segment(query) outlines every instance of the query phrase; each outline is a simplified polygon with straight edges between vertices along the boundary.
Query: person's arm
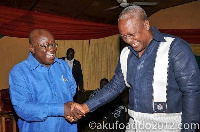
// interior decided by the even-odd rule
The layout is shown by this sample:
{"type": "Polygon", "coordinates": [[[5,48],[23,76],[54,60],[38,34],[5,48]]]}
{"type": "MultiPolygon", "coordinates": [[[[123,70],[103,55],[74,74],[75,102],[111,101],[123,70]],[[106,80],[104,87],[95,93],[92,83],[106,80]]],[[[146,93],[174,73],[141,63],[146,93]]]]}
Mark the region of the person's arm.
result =
{"type": "Polygon", "coordinates": [[[27,79],[23,73],[19,69],[15,68],[10,72],[9,77],[9,85],[11,100],[15,110],[18,116],[24,120],[29,121],[27,122],[41,121],[45,120],[48,116],[64,116],[64,104],[62,103],[42,103],[34,97],[33,96],[32,92],[33,92],[29,87],[30,84],[26,81],[27,79]]]}
{"type": "Polygon", "coordinates": [[[183,126],[182,126],[184,129],[184,123],[185,125],[189,124],[194,123],[199,123],[200,113],[200,74],[198,66],[194,56],[190,48],[189,44],[184,41],[180,39],[178,40],[176,40],[173,47],[171,51],[173,55],[173,62],[175,77],[182,93],[182,122],[183,126]]]}
{"type": "Polygon", "coordinates": [[[111,81],[100,90],[95,96],[88,100],[86,102],[84,105],[88,111],[89,108],[89,111],[93,111],[97,108],[107,103],[108,103],[120,94],[126,87],[124,80],[124,79],[121,69],[120,63],[119,62],[115,71],[115,74],[111,81]],[[87,108],[88,106],[88,110],[87,108]]]}

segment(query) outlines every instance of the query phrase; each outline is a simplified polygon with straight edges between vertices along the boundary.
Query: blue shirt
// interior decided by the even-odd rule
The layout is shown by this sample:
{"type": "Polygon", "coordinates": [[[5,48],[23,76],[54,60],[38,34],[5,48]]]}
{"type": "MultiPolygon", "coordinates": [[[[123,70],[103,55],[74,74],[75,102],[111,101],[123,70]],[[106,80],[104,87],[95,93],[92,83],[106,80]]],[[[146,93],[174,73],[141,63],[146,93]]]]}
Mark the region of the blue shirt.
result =
{"type": "Polygon", "coordinates": [[[64,103],[71,101],[73,101],[73,97],[76,91],[76,84],[74,79],[72,75],[72,71],[65,61],[55,58],[55,62],[48,68],[46,66],[42,65],[33,57],[31,53],[30,53],[27,60],[25,60],[13,67],[9,75],[9,79],[10,93],[12,103],[17,114],[19,116],[18,125],[20,132],[77,132],[77,124],[72,124],[65,120],[64,115],[64,103]]]}
{"type": "MultiPolygon", "coordinates": [[[[156,28],[151,28],[154,32],[153,39],[145,50],[143,54],[140,58],[137,52],[130,46],[127,47],[131,50],[128,57],[127,64],[127,81],[130,85],[129,100],[129,109],[139,112],[146,113],[153,113],[153,84],[152,86],[154,71],[155,61],[157,50],[159,46],[160,42],[165,42],[164,37],[170,37],[175,38],[170,47],[169,56],[169,62],[167,84],[167,113],[177,113],[182,112],[182,123],[193,123],[200,122],[200,73],[197,63],[189,45],[189,44],[180,38],[167,34],[160,33],[156,28]]],[[[120,62],[119,62],[115,71],[115,74],[111,81],[92,98],[87,101],[86,103],[91,111],[95,110],[98,107],[112,100],[123,91],[126,87],[123,74],[122,73],[121,66],[120,62]]]]}

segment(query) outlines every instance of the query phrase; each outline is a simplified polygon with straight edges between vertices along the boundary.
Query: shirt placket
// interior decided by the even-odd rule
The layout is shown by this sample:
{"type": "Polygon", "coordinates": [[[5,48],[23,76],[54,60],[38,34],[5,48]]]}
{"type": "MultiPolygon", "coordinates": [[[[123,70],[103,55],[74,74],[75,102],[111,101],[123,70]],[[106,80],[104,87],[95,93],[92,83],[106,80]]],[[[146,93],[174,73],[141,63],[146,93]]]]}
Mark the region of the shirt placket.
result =
{"type": "Polygon", "coordinates": [[[51,72],[51,66],[48,70],[48,75],[50,83],[49,85],[51,89],[53,97],[56,102],[59,102],[58,93],[56,86],[55,81],[51,72]]]}
{"type": "Polygon", "coordinates": [[[144,66],[144,60],[145,56],[144,58],[145,55],[142,55],[140,59],[139,57],[137,60],[136,70],[135,79],[135,88],[138,90],[135,90],[139,92],[139,93],[138,93],[134,96],[137,96],[136,100],[135,107],[139,107],[137,105],[140,98],[140,94],[139,90],[140,92],[140,84],[142,75],[142,71],[144,66]]]}
{"type": "MultiPolygon", "coordinates": [[[[59,96],[57,87],[56,86],[55,79],[52,77],[57,75],[51,75],[53,74],[51,70],[51,66],[48,70],[48,74],[50,82],[50,85],[49,85],[52,91],[52,93],[54,101],[58,103],[60,101],[58,96],[59,96]]],[[[58,117],[57,120],[57,124],[56,125],[57,127],[56,128],[58,132],[61,132],[60,128],[61,126],[60,125],[62,121],[62,119],[61,118],[63,117],[58,117]]]]}

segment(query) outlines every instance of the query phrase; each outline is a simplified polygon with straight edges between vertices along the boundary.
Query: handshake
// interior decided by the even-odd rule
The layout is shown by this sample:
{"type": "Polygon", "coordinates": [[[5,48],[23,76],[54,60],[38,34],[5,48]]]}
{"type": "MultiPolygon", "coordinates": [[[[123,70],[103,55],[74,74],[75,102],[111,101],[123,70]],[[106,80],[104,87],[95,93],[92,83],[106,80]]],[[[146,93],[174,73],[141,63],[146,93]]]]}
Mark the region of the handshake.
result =
{"type": "Polygon", "coordinates": [[[68,102],[64,104],[64,115],[65,119],[69,121],[70,122],[75,122],[80,119],[83,117],[81,116],[85,116],[85,114],[89,112],[89,109],[87,105],[85,104],[80,104],[73,102],[68,102]]]}

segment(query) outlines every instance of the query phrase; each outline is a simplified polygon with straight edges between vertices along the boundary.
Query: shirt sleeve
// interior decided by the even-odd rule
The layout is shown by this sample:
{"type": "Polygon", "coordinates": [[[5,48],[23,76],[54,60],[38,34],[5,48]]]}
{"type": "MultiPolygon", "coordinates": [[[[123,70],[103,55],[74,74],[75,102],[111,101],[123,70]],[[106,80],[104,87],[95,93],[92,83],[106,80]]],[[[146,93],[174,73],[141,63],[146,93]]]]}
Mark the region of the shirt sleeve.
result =
{"type": "Polygon", "coordinates": [[[172,49],[173,59],[173,65],[174,69],[175,77],[182,93],[182,122],[183,126],[184,124],[199,123],[200,121],[199,119],[200,117],[200,74],[198,66],[194,56],[188,43],[187,43],[181,39],[176,39],[176,40],[172,49]]]}
{"type": "Polygon", "coordinates": [[[41,103],[38,101],[33,99],[32,94],[31,95],[32,91],[29,89],[29,85],[26,80],[25,77],[19,69],[15,68],[13,68],[10,73],[9,75],[9,79],[10,95],[13,106],[18,116],[23,119],[29,122],[36,121],[41,121],[45,120],[48,116],[64,116],[64,104],[62,103],[59,104],[59,103],[52,104],[48,103],[41,103]]]}
{"type": "Polygon", "coordinates": [[[99,107],[103,105],[108,103],[120,94],[126,87],[124,80],[124,79],[121,69],[120,63],[119,62],[115,71],[115,74],[111,81],[106,85],[95,95],[90,99],[86,101],[87,106],[89,107],[90,111],[94,111],[95,110],[99,107]]]}

